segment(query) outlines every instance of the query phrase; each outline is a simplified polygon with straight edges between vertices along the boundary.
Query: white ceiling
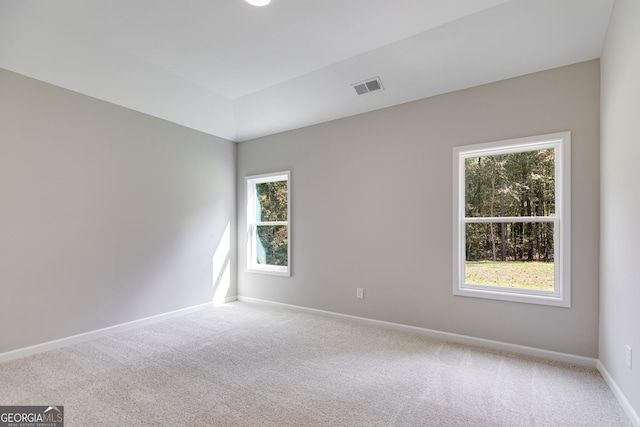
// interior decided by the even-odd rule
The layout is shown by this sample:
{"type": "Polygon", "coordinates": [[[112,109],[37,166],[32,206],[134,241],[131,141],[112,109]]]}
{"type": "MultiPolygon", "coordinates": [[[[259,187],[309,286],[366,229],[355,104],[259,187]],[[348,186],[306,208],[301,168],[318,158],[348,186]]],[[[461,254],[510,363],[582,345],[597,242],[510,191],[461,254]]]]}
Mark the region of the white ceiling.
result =
{"type": "Polygon", "coordinates": [[[400,103],[600,57],[613,0],[273,0],[269,7],[253,7],[240,0],[0,0],[0,67],[236,142],[378,109],[400,103]],[[350,85],[379,75],[385,89],[358,97],[350,85]]]}

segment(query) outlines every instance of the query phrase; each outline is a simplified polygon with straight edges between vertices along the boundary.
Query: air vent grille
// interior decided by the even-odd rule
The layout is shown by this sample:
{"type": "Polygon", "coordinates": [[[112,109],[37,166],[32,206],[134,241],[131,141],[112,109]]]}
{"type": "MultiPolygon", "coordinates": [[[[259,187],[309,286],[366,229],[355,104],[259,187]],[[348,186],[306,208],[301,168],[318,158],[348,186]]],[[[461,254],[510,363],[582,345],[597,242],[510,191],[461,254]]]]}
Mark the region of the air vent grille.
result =
{"type": "Polygon", "coordinates": [[[381,81],[379,77],[374,77],[376,78],[369,79],[365,81],[352,84],[352,87],[356,90],[357,95],[361,95],[382,89],[384,89],[381,81]]]}

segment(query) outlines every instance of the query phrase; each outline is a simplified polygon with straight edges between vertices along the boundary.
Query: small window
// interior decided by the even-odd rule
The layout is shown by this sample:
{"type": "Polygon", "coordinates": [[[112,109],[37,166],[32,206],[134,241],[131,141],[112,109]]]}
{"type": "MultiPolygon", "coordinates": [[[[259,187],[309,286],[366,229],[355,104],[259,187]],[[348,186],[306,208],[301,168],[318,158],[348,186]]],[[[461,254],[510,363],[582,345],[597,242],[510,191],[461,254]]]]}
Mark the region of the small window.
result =
{"type": "Polygon", "coordinates": [[[246,177],[247,205],[247,271],[290,276],[290,171],[246,177]]]}
{"type": "Polygon", "coordinates": [[[466,296],[569,307],[570,299],[570,132],[509,140],[454,148],[454,295],[466,296]]]}

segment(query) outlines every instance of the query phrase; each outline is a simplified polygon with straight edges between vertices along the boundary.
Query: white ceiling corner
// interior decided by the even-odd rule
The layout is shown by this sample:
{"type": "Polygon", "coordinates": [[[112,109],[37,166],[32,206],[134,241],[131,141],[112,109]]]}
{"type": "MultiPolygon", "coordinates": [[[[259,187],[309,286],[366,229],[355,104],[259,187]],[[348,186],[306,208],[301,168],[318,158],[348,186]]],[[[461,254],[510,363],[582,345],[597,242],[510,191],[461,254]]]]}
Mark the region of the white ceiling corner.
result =
{"type": "Polygon", "coordinates": [[[61,0],[51,2],[32,0],[0,0],[0,67],[236,142],[365,112],[429,96],[600,57],[613,0],[359,0],[325,0],[321,1],[275,0],[267,7],[255,8],[240,0],[205,2],[197,0],[61,0]],[[379,76],[386,89],[357,97],[350,84],[379,76]]]}

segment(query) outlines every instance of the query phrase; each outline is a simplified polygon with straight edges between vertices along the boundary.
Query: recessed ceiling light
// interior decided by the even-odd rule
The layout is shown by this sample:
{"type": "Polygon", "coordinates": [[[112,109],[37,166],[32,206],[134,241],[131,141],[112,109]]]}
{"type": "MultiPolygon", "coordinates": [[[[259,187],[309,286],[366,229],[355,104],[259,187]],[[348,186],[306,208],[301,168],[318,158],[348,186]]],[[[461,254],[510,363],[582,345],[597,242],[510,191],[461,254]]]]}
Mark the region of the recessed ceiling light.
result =
{"type": "Polygon", "coordinates": [[[244,0],[248,3],[255,6],[265,6],[269,4],[271,0],[244,0]]]}

